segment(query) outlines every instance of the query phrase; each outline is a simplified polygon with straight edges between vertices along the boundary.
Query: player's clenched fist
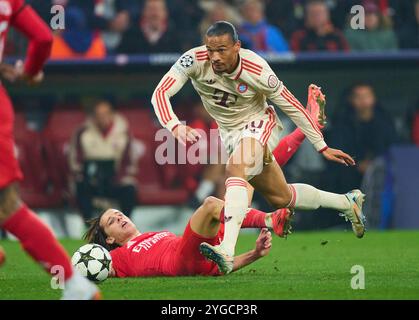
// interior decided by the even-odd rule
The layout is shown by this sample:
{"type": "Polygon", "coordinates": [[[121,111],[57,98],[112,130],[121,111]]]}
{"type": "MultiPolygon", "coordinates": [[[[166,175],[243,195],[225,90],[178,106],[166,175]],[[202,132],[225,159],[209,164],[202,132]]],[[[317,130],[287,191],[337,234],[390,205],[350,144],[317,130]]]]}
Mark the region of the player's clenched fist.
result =
{"type": "Polygon", "coordinates": [[[272,246],[272,237],[271,233],[267,228],[263,228],[260,233],[256,241],[256,246],[255,250],[256,254],[260,257],[266,256],[269,253],[272,246]]]}
{"type": "Polygon", "coordinates": [[[173,129],[172,133],[175,138],[181,143],[186,146],[186,142],[194,143],[198,141],[201,137],[201,135],[194,129],[186,125],[180,124],[173,129]]]}

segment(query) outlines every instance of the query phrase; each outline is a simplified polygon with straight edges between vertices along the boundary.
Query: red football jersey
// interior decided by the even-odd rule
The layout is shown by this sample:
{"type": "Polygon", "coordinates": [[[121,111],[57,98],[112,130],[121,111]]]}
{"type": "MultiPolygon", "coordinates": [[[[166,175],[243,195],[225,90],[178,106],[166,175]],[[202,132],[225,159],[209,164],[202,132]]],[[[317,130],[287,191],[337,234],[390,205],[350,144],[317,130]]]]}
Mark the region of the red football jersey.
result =
{"type": "Polygon", "coordinates": [[[162,232],[150,232],[142,234],[131,240],[125,245],[110,252],[112,259],[112,265],[118,277],[163,276],[173,276],[177,275],[176,264],[176,247],[179,243],[181,238],[170,232],[164,231],[162,232]]]}
{"type": "Polygon", "coordinates": [[[145,233],[138,236],[129,241],[123,246],[111,251],[113,269],[115,270],[117,277],[136,277],[159,276],[214,275],[219,275],[218,267],[214,262],[206,260],[199,250],[199,245],[204,241],[214,245],[219,244],[223,237],[224,231],[224,225],[220,224],[220,229],[217,235],[213,238],[206,238],[201,236],[192,231],[189,222],[183,235],[179,236],[167,231],[145,233]]]}

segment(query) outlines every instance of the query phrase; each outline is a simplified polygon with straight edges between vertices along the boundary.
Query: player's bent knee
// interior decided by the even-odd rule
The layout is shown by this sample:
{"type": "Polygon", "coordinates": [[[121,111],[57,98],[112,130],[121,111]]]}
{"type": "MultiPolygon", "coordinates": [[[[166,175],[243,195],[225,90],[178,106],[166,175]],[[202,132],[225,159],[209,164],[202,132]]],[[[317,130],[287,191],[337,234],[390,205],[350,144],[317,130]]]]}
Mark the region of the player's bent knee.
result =
{"type": "Polygon", "coordinates": [[[228,163],[226,166],[225,173],[226,179],[230,178],[231,177],[236,177],[245,178],[245,167],[241,164],[236,164],[228,163]]]}
{"type": "Polygon", "coordinates": [[[205,208],[206,212],[212,216],[216,219],[219,219],[219,216],[222,209],[224,205],[224,201],[222,201],[222,200],[212,196],[210,196],[205,199],[203,203],[203,207],[205,208]]]}

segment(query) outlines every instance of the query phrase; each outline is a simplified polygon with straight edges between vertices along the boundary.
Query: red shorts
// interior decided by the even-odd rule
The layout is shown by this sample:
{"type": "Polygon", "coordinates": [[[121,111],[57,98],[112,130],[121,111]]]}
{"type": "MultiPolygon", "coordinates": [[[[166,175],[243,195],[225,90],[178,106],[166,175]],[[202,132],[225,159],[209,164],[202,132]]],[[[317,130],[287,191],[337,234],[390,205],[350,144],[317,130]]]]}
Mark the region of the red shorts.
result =
{"type": "Polygon", "coordinates": [[[189,222],[186,227],[179,245],[177,259],[179,263],[177,264],[178,275],[220,275],[217,265],[213,262],[207,260],[200,252],[199,247],[202,242],[206,242],[212,245],[217,245],[223,240],[224,225],[221,224],[219,233],[213,238],[206,238],[196,233],[192,230],[189,222]]]}
{"type": "Polygon", "coordinates": [[[20,169],[16,155],[15,142],[14,144],[13,132],[14,114],[11,101],[3,86],[0,85],[0,189],[3,189],[12,183],[23,179],[23,175],[20,169]]]}

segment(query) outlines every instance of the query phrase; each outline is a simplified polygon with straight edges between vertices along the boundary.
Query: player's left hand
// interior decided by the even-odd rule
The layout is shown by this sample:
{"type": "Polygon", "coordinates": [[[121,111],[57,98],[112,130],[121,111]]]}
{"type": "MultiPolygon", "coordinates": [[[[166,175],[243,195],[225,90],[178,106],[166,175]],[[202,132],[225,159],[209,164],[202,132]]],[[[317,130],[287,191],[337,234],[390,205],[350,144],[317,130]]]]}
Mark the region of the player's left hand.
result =
{"type": "Polygon", "coordinates": [[[23,81],[30,85],[36,85],[43,81],[44,77],[44,73],[41,71],[37,74],[32,76],[25,73],[24,69],[24,65],[22,61],[18,60],[14,65],[3,63],[0,64],[0,74],[2,78],[12,83],[18,82],[19,81],[23,81]]]}
{"type": "Polygon", "coordinates": [[[331,148],[327,148],[326,150],[322,152],[323,155],[327,160],[337,162],[347,166],[354,166],[355,164],[355,160],[350,156],[344,152],[340,150],[331,148]]]}
{"type": "Polygon", "coordinates": [[[184,145],[185,147],[187,142],[194,143],[198,141],[201,137],[201,135],[194,129],[188,126],[181,124],[179,124],[173,131],[172,133],[175,138],[183,145],[184,145]]]}
{"type": "Polygon", "coordinates": [[[25,82],[29,85],[31,85],[31,86],[40,84],[43,81],[44,77],[44,73],[41,71],[39,72],[35,75],[29,75],[25,73],[24,69],[24,65],[22,60],[18,60],[15,64],[16,73],[17,73],[19,79],[25,82]]]}
{"type": "Polygon", "coordinates": [[[255,251],[258,257],[262,257],[268,255],[272,246],[272,235],[270,231],[266,228],[263,228],[260,233],[256,241],[256,246],[255,251]]]}
{"type": "Polygon", "coordinates": [[[2,78],[12,83],[16,81],[19,77],[19,74],[18,74],[16,69],[15,66],[9,64],[3,63],[1,63],[0,66],[0,74],[2,78]]]}

